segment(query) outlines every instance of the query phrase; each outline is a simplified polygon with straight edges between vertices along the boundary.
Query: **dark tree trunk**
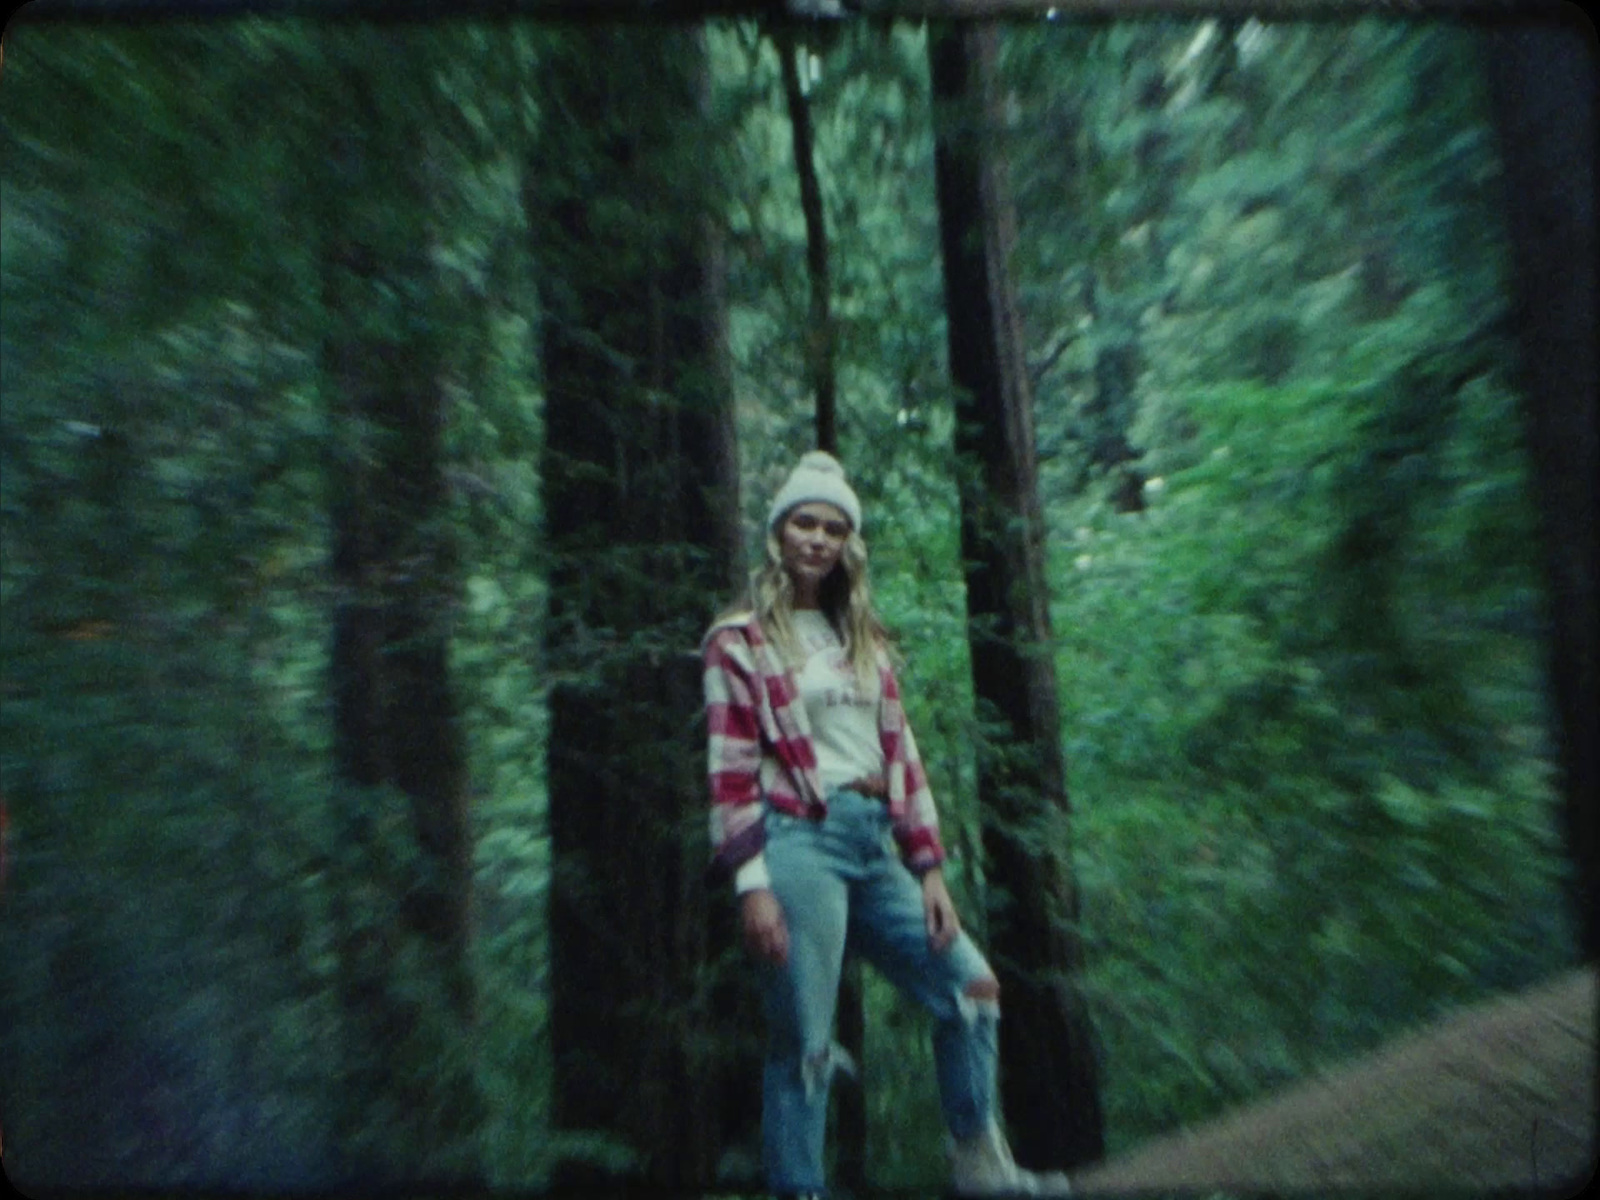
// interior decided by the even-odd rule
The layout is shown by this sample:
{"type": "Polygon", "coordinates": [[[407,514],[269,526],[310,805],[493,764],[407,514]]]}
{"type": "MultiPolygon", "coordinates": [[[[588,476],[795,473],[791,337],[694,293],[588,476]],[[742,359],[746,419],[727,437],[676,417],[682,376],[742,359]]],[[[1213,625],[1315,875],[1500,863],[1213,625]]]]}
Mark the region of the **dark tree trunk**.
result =
{"type": "Polygon", "coordinates": [[[823,202],[814,159],[814,140],[808,100],[801,82],[796,57],[799,47],[791,24],[779,21],[774,27],[774,39],[780,60],[791,127],[794,156],[807,235],[807,267],[809,286],[808,324],[805,340],[808,373],[816,401],[817,448],[837,454],[836,384],[828,240],[823,202]]]}
{"type": "Polygon", "coordinates": [[[1143,510],[1143,474],[1133,465],[1143,454],[1127,439],[1137,406],[1135,391],[1142,362],[1137,319],[1125,301],[1113,298],[1108,307],[1102,295],[1105,287],[1094,274],[1086,287],[1086,304],[1099,332],[1092,375],[1094,386],[1091,399],[1084,405],[1079,418],[1080,436],[1086,445],[1087,455],[1076,485],[1081,492],[1095,470],[1116,474],[1109,493],[1115,510],[1125,513],[1143,510]],[[1109,336],[1106,330],[1121,331],[1119,336],[1109,336]]]}
{"type": "MultiPolygon", "coordinates": [[[[343,853],[340,984],[345,1020],[344,1140],[365,1183],[473,1185],[482,1179],[476,1141],[482,1110],[471,1063],[475,1002],[468,961],[471,859],[464,748],[449,684],[447,623],[455,592],[455,551],[445,530],[440,361],[426,315],[396,298],[429,295],[430,266],[414,227],[387,235],[367,214],[378,183],[381,118],[368,81],[351,74],[352,122],[337,138],[324,258],[324,289],[330,331],[324,346],[324,365],[339,450],[333,469],[333,575],[338,587],[331,657],[335,763],[341,787],[343,853]]],[[[426,215],[427,195],[415,186],[408,211],[426,215]]]]}
{"type": "Polygon", "coordinates": [[[1525,424],[1543,527],[1552,627],[1550,663],[1565,800],[1565,834],[1572,865],[1571,898],[1586,961],[1594,962],[1600,949],[1595,913],[1597,755],[1600,751],[1600,692],[1596,652],[1597,461],[1594,171],[1596,69],[1591,35],[1573,10],[1566,19],[1496,28],[1487,33],[1488,72],[1504,170],[1506,208],[1514,256],[1516,317],[1521,337],[1525,424]]]}
{"type": "MultiPolygon", "coordinates": [[[[553,879],[551,907],[551,1033],[554,1055],[553,1122],[560,1133],[599,1132],[633,1156],[625,1167],[568,1152],[557,1183],[594,1185],[623,1176],[669,1187],[703,1188],[714,1179],[720,1146],[749,1132],[722,1128],[728,1108],[707,1044],[724,1033],[699,996],[708,971],[704,753],[697,641],[710,612],[729,589],[740,557],[730,390],[725,368],[721,257],[707,218],[705,184],[689,167],[700,141],[707,64],[699,34],[655,28],[574,30],[545,66],[550,118],[539,162],[528,163],[530,204],[551,191],[551,163],[570,173],[574,190],[550,210],[529,207],[543,275],[549,281],[541,329],[546,431],[542,473],[551,568],[547,651],[559,684],[552,691],[548,760],[553,879]]],[[[717,1014],[735,1027],[751,1014],[717,1014]]]]}
{"type": "Polygon", "coordinates": [[[1103,1126],[1090,1024],[1080,992],[1081,949],[1076,936],[1077,899],[1068,850],[1068,814],[1044,565],[1042,519],[1037,492],[1031,404],[1022,341],[1008,264],[1014,224],[1002,156],[994,146],[1000,126],[993,81],[998,32],[990,25],[936,28],[929,44],[936,118],[935,161],[952,373],[958,391],[957,449],[961,459],[962,542],[975,692],[981,712],[1003,720],[1005,732],[979,750],[979,789],[988,862],[990,950],[1002,987],[1001,1093],[1017,1159],[1028,1166],[1079,1165],[1102,1156],[1103,1126]]]}
{"type": "MultiPolygon", "coordinates": [[[[781,21],[774,24],[774,41],[779,55],[792,135],[792,144],[807,235],[807,269],[809,289],[808,323],[805,340],[808,374],[815,394],[816,448],[838,454],[836,382],[828,240],[824,208],[815,164],[814,139],[809,104],[796,61],[800,46],[791,24],[781,21]]],[[[868,1124],[864,1093],[857,1087],[847,1085],[834,1091],[833,1172],[841,1188],[857,1193],[868,1186],[866,1155],[868,1124]]],[[[852,960],[843,969],[837,1003],[836,1037],[857,1062],[864,1062],[865,1026],[864,991],[860,965],[852,960]]]]}

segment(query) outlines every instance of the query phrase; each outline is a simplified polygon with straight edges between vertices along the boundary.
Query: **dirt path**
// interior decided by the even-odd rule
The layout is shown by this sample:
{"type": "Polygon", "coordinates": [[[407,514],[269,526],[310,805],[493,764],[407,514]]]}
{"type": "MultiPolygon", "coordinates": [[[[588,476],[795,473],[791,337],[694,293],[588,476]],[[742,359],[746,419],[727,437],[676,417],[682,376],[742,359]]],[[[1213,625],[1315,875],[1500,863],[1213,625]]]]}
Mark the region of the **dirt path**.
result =
{"type": "Polygon", "coordinates": [[[1159,1191],[1303,1192],[1310,1189],[1437,1188],[1446,1189],[1561,1188],[1591,1178],[1595,1171],[1597,986],[1593,967],[1564,974],[1530,991],[1467,1009],[1328,1074],[1296,1085],[1277,1096],[1153,1142],[1073,1177],[1074,1189],[1083,1195],[1159,1191]]]}

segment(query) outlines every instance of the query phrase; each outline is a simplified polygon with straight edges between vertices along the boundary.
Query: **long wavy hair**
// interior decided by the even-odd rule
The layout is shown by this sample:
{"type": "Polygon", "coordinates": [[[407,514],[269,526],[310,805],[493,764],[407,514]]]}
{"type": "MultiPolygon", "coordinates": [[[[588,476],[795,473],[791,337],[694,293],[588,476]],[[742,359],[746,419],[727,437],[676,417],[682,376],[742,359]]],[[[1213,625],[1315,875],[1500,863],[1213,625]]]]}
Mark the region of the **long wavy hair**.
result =
{"type": "MultiPolygon", "coordinates": [[[[893,638],[872,607],[867,548],[859,533],[852,529],[841,548],[840,559],[818,589],[821,612],[842,640],[848,660],[864,693],[875,687],[878,650],[893,654],[893,638]]],[[[792,668],[802,665],[802,656],[793,626],[794,594],[793,581],[783,564],[781,542],[777,528],[769,528],[765,540],[765,562],[751,573],[748,590],[742,602],[723,614],[724,618],[740,611],[753,611],[764,632],[792,668]]]]}

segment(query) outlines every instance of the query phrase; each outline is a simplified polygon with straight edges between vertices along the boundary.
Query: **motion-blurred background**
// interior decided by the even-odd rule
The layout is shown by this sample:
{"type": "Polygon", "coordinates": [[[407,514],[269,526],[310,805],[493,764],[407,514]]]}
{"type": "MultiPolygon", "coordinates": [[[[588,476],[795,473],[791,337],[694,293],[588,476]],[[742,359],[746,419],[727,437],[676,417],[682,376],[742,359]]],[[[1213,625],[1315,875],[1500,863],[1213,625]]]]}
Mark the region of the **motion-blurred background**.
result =
{"type": "MultiPolygon", "coordinates": [[[[1508,176],[1488,77],[1502,29],[1443,19],[1282,21],[1223,12],[1107,22],[1065,12],[1009,21],[980,43],[917,19],[774,23],[754,13],[695,24],[319,20],[298,9],[234,19],[12,21],[0,81],[0,784],[9,821],[0,944],[0,1112],[7,1175],[21,1187],[327,1188],[354,1180],[538,1188],[574,1169],[661,1180],[750,1181],[760,1032],[721,889],[707,887],[696,642],[754,560],[765,502],[799,451],[831,441],[863,496],[877,603],[899,638],[909,717],[932,775],[967,922],[995,938],[1030,883],[987,852],[1003,834],[1051,864],[1059,942],[1007,954],[1006,971],[1040,979],[1094,1054],[1040,1066],[1033,1086],[1076,1096],[1075,1166],[1265,1094],[1472,1000],[1533,985],[1581,958],[1570,838],[1562,819],[1546,534],[1525,439],[1525,341],[1515,321],[1508,176]],[[968,517],[989,495],[969,452],[994,416],[951,382],[949,255],[1011,214],[993,284],[1014,302],[1012,393],[1032,415],[1041,574],[1015,582],[1048,618],[1066,796],[993,801],[1016,729],[972,683],[968,517]],[[964,214],[936,184],[936,149],[1008,190],[1002,205],[964,214]]],[[[870,975],[846,999],[868,1086],[841,1096],[841,1169],[877,1187],[938,1184],[942,1135],[922,1020],[870,975]]]]}

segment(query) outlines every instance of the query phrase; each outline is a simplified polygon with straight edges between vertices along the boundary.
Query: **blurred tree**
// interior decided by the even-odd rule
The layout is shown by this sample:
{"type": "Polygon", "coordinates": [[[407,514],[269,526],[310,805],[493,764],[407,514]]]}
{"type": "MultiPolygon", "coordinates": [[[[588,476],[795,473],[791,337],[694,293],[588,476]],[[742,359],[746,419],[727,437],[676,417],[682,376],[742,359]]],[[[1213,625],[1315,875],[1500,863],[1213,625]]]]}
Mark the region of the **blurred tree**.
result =
{"type": "Polygon", "coordinates": [[[1600,953],[1600,932],[1595,917],[1597,840],[1594,797],[1600,788],[1600,656],[1596,650],[1597,504],[1597,382],[1595,341],[1595,61],[1591,35],[1569,10],[1564,17],[1497,32],[1484,47],[1499,149],[1504,163],[1504,200],[1515,258],[1516,320],[1521,341],[1519,366],[1525,389],[1524,419],[1539,498],[1552,629],[1549,665],[1559,723],[1557,743],[1563,778],[1565,837],[1572,866],[1569,901],[1582,933],[1583,954],[1592,963],[1600,953]]]}
{"type": "Polygon", "coordinates": [[[275,179],[287,131],[260,102],[261,43],[187,30],[22,29],[13,29],[6,77],[3,350],[4,551],[0,556],[5,648],[4,773],[29,850],[7,925],[6,1065],[8,1128],[8,1173],[35,1186],[286,1186],[326,1179],[334,1163],[323,1069],[335,1043],[328,991],[315,966],[324,777],[308,761],[316,721],[295,710],[310,642],[321,632],[305,577],[293,567],[319,550],[317,442],[307,431],[307,352],[293,341],[305,277],[293,206],[241,179],[275,179]]]}
{"type": "MultiPolygon", "coordinates": [[[[727,380],[721,253],[710,218],[715,210],[704,148],[708,78],[703,36],[699,31],[623,28],[572,29],[554,40],[546,72],[542,170],[529,163],[527,196],[544,294],[540,328],[546,401],[542,475],[551,568],[547,657],[557,679],[550,698],[549,779],[553,876],[550,971],[554,1122],[566,1148],[556,1182],[632,1177],[665,1186],[700,1187],[715,1177],[717,1149],[727,1140],[707,1004],[708,900],[703,880],[705,808],[699,662],[693,650],[715,606],[734,584],[739,548],[736,463],[727,380]]],[[[730,1026],[752,1014],[717,1013],[730,1026]]]]}
{"type": "Polygon", "coordinates": [[[944,268],[951,375],[958,390],[956,436],[974,692],[981,715],[993,718],[977,766],[990,899],[990,945],[1003,990],[1002,1097],[1019,1161],[1037,1167],[1086,1163],[1101,1156],[1104,1138],[1092,1031],[1079,989],[1078,899],[1068,849],[1066,789],[1036,474],[1032,405],[1009,267],[1015,231],[1004,158],[994,142],[1003,119],[995,79],[998,31],[990,25],[938,28],[928,44],[936,120],[935,167],[944,268]]]}
{"type": "Polygon", "coordinates": [[[809,76],[811,53],[808,44],[797,38],[793,24],[779,19],[770,28],[781,66],[786,104],[792,133],[793,155],[806,231],[806,260],[809,291],[808,326],[805,335],[810,382],[816,401],[816,447],[837,455],[837,374],[835,368],[835,335],[831,314],[831,284],[829,262],[829,238],[815,159],[812,120],[799,60],[803,55],[809,76]]]}
{"type": "Polygon", "coordinates": [[[470,1185],[483,1179],[477,1135],[483,1113],[469,1049],[475,1027],[474,987],[468,959],[472,880],[466,761],[448,669],[450,629],[460,583],[444,473],[445,316],[436,309],[441,286],[431,214],[440,189],[433,169],[438,125],[427,61],[406,54],[398,35],[373,29],[332,48],[326,85],[337,94],[326,133],[331,176],[322,216],[324,335],[322,357],[334,434],[332,578],[338,588],[330,662],[336,771],[342,784],[339,822],[349,873],[339,896],[339,980],[346,1018],[345,1132],[364,1179],[386,1183],[470,1185]]]}

